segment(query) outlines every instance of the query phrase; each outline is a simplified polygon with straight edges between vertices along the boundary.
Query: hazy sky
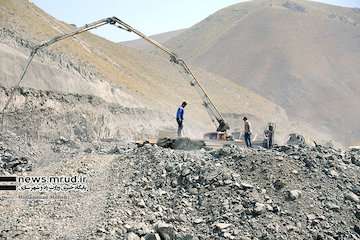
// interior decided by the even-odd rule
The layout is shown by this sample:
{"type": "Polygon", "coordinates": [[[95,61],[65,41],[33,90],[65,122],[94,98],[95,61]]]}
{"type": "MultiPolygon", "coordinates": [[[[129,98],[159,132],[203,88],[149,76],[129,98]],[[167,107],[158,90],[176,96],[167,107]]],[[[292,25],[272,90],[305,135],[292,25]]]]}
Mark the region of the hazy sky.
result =
{"type": "MultiPolygon", "coordinates": [[[[233,4],[243,2],[240,0],[101,0],[33,0],[34,3],[48,13],[60,20],[80,26],[105,17],[116,16],[144,33],[149,35],[189,27],[205,18],[209,15],[220,9],[233,4]]],[[[138,38],[133,34],[121,31],[110,26],[106,26],[94,31],[96,33],[111,40],[118,42],[138,38]]],[[[336,5],[352,7],[360,7],[360,0],[321,0],[317,1],[336,5]]]]}

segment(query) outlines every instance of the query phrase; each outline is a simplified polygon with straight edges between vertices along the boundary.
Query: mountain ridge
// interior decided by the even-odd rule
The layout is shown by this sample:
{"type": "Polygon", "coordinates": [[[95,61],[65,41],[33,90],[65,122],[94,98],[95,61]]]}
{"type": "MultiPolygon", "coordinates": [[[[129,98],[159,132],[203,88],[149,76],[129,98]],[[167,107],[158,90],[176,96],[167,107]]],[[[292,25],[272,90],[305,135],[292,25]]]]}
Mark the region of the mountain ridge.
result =
{"type": "Polygon", "coordinates": [[[298,0],[294,1],[278,0],[276,1],[254,1],[236,4],[221,10],[215,13],[186,31],[165,43],[175,49],[182,55],[189,59],[191,63],[215,74],[225,77],[254,91],[284,108],[290,119],[309,123],[314,127],[325,131],[348,146],[360,138],[360,130],[357,123],[360,119],[360,114],[352,110],[358,108],[360,85],[357,80],[360,73],[358,66],[360,62],[360,45],[357,37],[360,26],[360,14],[354,9],[298,0]]]}

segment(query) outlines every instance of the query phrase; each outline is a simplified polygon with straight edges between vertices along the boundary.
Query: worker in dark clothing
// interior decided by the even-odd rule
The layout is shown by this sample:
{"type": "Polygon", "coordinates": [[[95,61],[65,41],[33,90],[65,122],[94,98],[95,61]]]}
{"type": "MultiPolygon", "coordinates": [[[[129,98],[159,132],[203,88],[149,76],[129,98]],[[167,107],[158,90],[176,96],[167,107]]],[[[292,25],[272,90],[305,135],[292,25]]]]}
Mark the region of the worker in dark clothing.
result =
{"type": "Polygon", "coordinates": [[[244,117],[243,119],[244,123],[244,139],[247,147],[252,147],[251,140],[251,125],[247,118],[248,117],[244,117]]]}
{"type": "Polygon", "coordinates": [[[268,125],[268,129],[266,129],[264,133],[265,133],[265,145],[264,147],[268,149],[272,148],[274,135],[274,126],[270,124],[268,125]]]}
{"type": "Polygon", "coordinates": [[[178,129],[177,133],[178,137],[181,137],[182,135],[183,124],[184,116],[184,108],[186,107],[187,103],[184,101],[178,109],[176,115],[176,120],[178,124],[178,129]]]}

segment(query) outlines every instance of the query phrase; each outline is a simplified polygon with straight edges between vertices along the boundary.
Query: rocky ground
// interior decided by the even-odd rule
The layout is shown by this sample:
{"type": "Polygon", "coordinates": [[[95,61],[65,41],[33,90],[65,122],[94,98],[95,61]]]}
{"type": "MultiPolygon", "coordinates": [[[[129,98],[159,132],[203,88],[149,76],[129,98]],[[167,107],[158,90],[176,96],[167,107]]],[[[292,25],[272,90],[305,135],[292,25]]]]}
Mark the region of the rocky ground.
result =
{"type": "Polygon", "coordinates": [[[14,151],[7,149],[0,145],[0,157],[1,155],[0,162],[0,168],[3,174],[5,175],[6,173],[13,174],[17,172],[31,171],[32,168],[31,165],[26,157],[18,157],[14,151]]]}
{"type": "MultiPolygon", "coordinates": [[[[119,140],[127,141],[134,139],[142,139],[156,136],[162,128],[170,128],[175,126],[174,122],[169,120],[171,116],[148,108],[142,107],[127,107],[121,104],[109,103],[98,97],[91,95],[71,93],[66,94],[54,91],[33,89],[33,88],[20,87],[16,90],[13,98],[5,112],[4,123],[4,129],[15,135],[27,144],[34,140],[39,141],[52,142],[61,137],[69,139],[76,139],[82,142],[89,142],[100,141],[106,139],[110,141],[119,140]]],[[[11,90],[0,85],[0,109],[2,110],[9,97],[11,90]]]]}
{"type": "MultiPolygon", "coordinates": [[[[233,145],[224,146],[217,150],[204,148],[190,151],[170,149],[148,144],[142,145],[98,142],[72,149],[71,140],[60,139],[52,144],[55,154],[61,159],[46,166],[42,166],[34,162],[32,170],[18,174],[32,175],[45,174],[59,174],[66,175],[77,174],[88,176],[90,189],[87,193],[59,193],[56,200],[43,199],[10,201],[2,194],[0,205],[2,225],[0,231],[0,239],[160,239],[164,240],[177,239],[360,239],[360,187],[359,183],[360,157],[360,150],[341,151],[329,147],[300,145],[275,146],[272,150],[259,149],[248,149],[233,145]]],[[[1,158],[8,156],[9,152],[1,150],[1,158]]],[[[42,197],[52,195],[43,192],[42,197]]],[[[14,200],[20,195],[12,195],[14,200]]]]}

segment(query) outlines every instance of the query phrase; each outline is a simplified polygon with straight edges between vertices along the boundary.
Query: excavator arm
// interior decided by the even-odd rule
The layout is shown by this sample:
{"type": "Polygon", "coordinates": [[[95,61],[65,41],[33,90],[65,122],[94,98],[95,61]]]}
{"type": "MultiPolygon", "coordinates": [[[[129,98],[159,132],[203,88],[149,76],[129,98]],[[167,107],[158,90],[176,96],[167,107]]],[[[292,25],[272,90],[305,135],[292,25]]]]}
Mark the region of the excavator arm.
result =
{"type": "Polygon", "coordinates": [[[218,132],[224,132],[230,129],[229,125],[225,121],[221,114],[215,106],[201,85],[184,60],[178,57],[177,54],[162,45],[156,41],[148,37],[142,33],[116,17],[110,18],[116,23],[115,25],[120,28],[130,32],[134,33],[155,46],[170,56],[170,61],[181,66],[187,75],[188,74],[191,78],[191,86],[194,86],[200,95],[202,99],[203,105],[206,109],[212,121],[218,124],[217,129],[218,132]]]}
{"type": "Polygon", "coordinates": [[[176,53],[165,47],[156,41],[148,37],[142,33],[116,17],[111,17],[109,18],[105,18],[83,26],[78,28],[71,32],[59,35],[34,47],[32,50],[25,66],[19,80],[15,86],[12,90],[8,99],[2,111],[2,129],[3,127],[4,115],[7,108],[12,99],[16,89],[20,86],[20,84],[24,77],[33,58],[39,50],[47,47],[57,42],[84,32],[109,24],[113,25],[123,30],[130,32],[132,32],[158,48],[170,56],[170,61],[182,67],[185,73],[191,77],[191,86],[194,86],[200,95],[203,101],[203,105],[206,109],[212,121],[215,123],[217,122],[217,132],[226,132],[226,130],[230,129],[229,125],[225,121],[221,114],[217,109],[188,66],[184,60],[178,57],[176,53]]]}

